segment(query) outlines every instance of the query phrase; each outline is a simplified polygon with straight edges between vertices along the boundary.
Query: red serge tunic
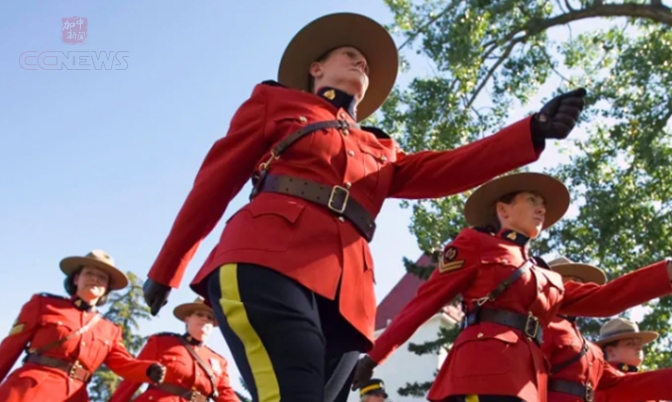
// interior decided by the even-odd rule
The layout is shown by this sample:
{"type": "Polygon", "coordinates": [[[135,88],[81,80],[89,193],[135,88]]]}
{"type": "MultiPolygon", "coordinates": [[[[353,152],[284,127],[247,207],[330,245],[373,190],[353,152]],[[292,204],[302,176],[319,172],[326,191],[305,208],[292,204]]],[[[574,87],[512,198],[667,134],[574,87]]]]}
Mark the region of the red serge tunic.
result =
{"type": "MultiPolygon", "coordinates": [[[[66,402],[87,402],[89,399],[85,382],[70,378],[64,371],[33,363],[26,363],[14,371],[5,379],[12,366],[27,346],[37,349],[63,338],[85,325],[97,314],[82,299],[69,298],[42,293],[34,295],[23,307],[11,332],[0,344],[0,380],[5,380],[0,386],[0,401],[5,402],[41,401],[66,402]]],[[[83,334],[75,336],[55,347],[45,351],[42,356],[72,363],[79,362],[83,368],[92,373],[103,364],[122,377],[141,382],[151,382],[145,373],[153,361],[135,359],[124,347],[121,328],[108,320],[102,319],[83,334]]]]}
{"type": "MultiPolygon", "coordinates": [[[[595,400],[603,402],[614,401],[636,401],[666,399],[672,399],[672,369],[665,369],[643,373],[625,374],[605,361],[601,347],[585,340],[587,351],[579,360],[575,358],[580,353],[584,343],[584,338],[574,323],[574,319],[556,316],[546,330],[542,347],[551,365],[548,399],[549,402],[582,402],[589,399],[565,392],[551,391],[554,383],[562,386],[567,382],[593,389],[595,400]],[[554,368],[571,359],[574,361],[556,372],[554,368]]],[[[625,294],[630,300],[623,300],[620,293],[615,293],[610,296],[608,303],[615,303],[622,306],[629,303],[633,307],[656,297],[662,296],[670,292],[665,290],[665,286],[656,286],[646,277],[647,270],[641,269],[632,273],[629,279],[639,282],[631,284],[633,291],[625,294]]]]}
{"type": "MultiPolygon", "coordinates": [[[[218,396],[210,400],[214,402],[240,402],[230,384],[227,361],[202,343],[195,340],[189,336],[170,333],[160,333],[150,337],[138,356],[140,358],[157,360],[167,368],[164,384],[174,385],[189,391],[194,391],[204,396],[209,396],[213,394],[213,386],[207,374],[191,355],[179,338],[183,336],[202,360],[209,365],[213,373],[218,396]]],[[[133,401],[135,402],[183,402],[188,400],[179,396],[170,394],[154,388],[150,387],[133,401]]],[[[128,402],[142,384],[138,382],[124,380],[118,387],[108,402],[128,402]]]]}
{"type": "MultiPolygon", "coordinates": [[[[346,108],[337,106],[324,97],[275,85],[260,84],[234,115],[227,135],[215,143],[208,154],[161,250],[148,275],[154,281],[175,288],[179,286],[188,264],[202,241],[216,225],[229,204],[262,163],[268,160],[272,147],[310,124],[338,119],[346,121],[352,126],[346,129],[330,128],[313,132],[300,139],[271,164],[269,173],[317,182],[327,187],[338,186],[349,191],[349,199],[356,201],[374,219],[387,198],[423,199],[448,196],[473,188],[497,176],[535,161],[543,148],[543,138],[536,149],[531,130],[531,116],[516,122],[495,134],[453,150],[404,153],[393,139],[379,130],[357,126],[346,108]]],[[[192,289],[207,300],[206,277],[226,263],[247,263],[261,265],[278,271],[323,297],[334,300],[340,284],[339,310],[343,317],[372,342],[376,312],[374,266],[368,242],[353,224],[322,206],[295,196],[262,192],[229,219],[213,252],[191,283],[192,289]]]]}
{"type": "MultiPolygon", "coordinates": [[[[458,295],[462,295],[468,311],[473,311],[476,301],[490,293],[528,260],[527,247],[528,238],[513,231],[503,231],[497,234],[468,228],[461,231],[454,241],[446,246],[442,260],[427,282],[422,285],[416,296],[393,320],[390,325],[379,337],[369,355],[375,361],[380,363],[415,332],[418,327],[458,295]]],[[[454,395],[480,394],[516,396],[526,401],[547,402],[547,362],[541,349],[536,342],[515,328],[491,322],[480,322],[467,327],[459,334],[428,395],[429,400],[438,402],[454,395]]],[[[603,302],[614,294],[625,294],[624,300],[632,301],[635,297],[627,294],[639,292],[636,287],[643,286],[640,278],[645,277],[652,293],[672,292],[665,263],[659,263],[641,269],[642,273],[634,279],[631,273],[602,286],[570,282],[564,285],[560,275],[535,264],[494,300],[484,304],[483,308],[505,310],[525,316],[532,313],[540,322],[544,328],[557,313],[607,317],[622,312],[627,306],[603,302]]]]}

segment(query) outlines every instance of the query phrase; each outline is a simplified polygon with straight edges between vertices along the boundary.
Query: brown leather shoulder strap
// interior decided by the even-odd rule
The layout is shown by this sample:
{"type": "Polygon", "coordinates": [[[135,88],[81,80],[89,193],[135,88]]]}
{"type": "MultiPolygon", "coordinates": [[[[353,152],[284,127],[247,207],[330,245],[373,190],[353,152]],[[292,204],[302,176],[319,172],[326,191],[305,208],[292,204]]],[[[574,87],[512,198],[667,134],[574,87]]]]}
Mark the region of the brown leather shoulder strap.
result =
{"type": "Polygon", "coordinates": [[[345,129],[354,126],[346,120],[330,120],[328,121],[323,121],[310,124],[294,132],[286,137],[273,147],[272,151],[274,156],[278,157],[287,149],[297,141],[306,135],[318,130],[333,128],[345,129]]]}
{"type": "Polygon", "coordinates": [[[36,349],[29,348],[27,353],[34,354],[41,354],[48,350],[55,348],[70,339],[76,336],[81,335],[85,333],[96,325],[103,317],[99,314],[95,314],[89,322],[77,330],[69,334],[63,338],[59,339],[41,347],[36,349]]]}
{"type": "Polygon", "coordinates": [[[208,375],[213,391],[211,395],[212,398],[215,399],[219,396],[217,389],[217,383],[214,376],[212,369],[209,364],[202,360],[202,359],[194,350],[188,342],[181,336],[178,338],[185,347],[192,357],[206,373],[208,375]]]}

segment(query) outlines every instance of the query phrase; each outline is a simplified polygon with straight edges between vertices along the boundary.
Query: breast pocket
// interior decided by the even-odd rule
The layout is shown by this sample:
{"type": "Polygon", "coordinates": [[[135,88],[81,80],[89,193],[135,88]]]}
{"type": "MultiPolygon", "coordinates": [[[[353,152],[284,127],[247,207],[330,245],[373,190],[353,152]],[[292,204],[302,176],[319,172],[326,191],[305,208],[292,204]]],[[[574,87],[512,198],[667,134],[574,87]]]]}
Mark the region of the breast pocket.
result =
{"type": "MultiPolygon", "coordinates": [[[[38,349],[51,343],[62,339],[68,336],[79,328],[79,327],[68,321],[63,317],[55,315],[46,315],[42,317],[40,328],[35,335],[31,343],[31,348],[38,349]]],[[[67,355],[74,350],[80,337],[74,337],[74,339],[70,339],[49,350],[61,350],[63,355],[67,355]]]]}
{"type": "Polygon", "coordinates": [[[392,151],[378,144],[360,141],[358,146],[361,154],[359,159],[362,167],[363,177],[362,181],[367,190],[366,193],[375,202],[380,199],[384,199],[389,190],[393,178],[392,151]]]}
{"type": "Polygon", "coordinates": [[[167,367],[167,372],[170,376],[170,379],[176,379],[181,380],[190,376],[193,364],[192,358],[172,348],[160,355],[160,362],[167,367]]]}
{"type": "Polygon", "coordinates": [[[112,335],[106,331],[102,331],[99,329],[92,332],[89,337],[82,337],[84,338],[88,338],[88,344],[86,344],[87,341],[83,339],[82,342],[80,354],[80,360],[86,365],[89,370],[94,371],[101,365],[104,363],[112,348],[112,341],[113,343],[112,335]]]}

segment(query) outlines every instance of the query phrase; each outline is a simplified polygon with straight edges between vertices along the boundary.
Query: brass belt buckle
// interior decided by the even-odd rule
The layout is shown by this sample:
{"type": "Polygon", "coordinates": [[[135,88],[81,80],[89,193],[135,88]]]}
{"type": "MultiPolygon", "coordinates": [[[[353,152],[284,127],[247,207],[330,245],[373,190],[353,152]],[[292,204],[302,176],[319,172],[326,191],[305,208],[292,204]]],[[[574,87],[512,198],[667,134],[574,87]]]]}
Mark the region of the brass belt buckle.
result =
{"type": "Polygon", "coordinates": [[[530,311],[527,318],[525,323],[525,327],[523,332],[529,337],[533,339],[535,339],[538,334],[539,328],[539,321],[537,317],[535,317],[530,311]]]}
{"type": "Polygon", "coordinates": [[[594,400],[594,390],[591,384],[589,383],[587,383],[585,387],[586,388],[585,397],[586,402],[593,402],[594,400]]]}
{"type": "Polygon", "coordinates": [[[327,205],[329,209],[338,214],[342,214],[346,209],[350,194],[349,195],[349,190],[341,186],[335,185],[332,189],[328,201],[327,205]],[[336,200],[338,192],[344,194],[340,209],[334,206],[334,201],[336,200]]]}
{"type": "Polygon", "coordinates": [[[73,379],[76,379],[77,369],[81,368],[81,366],[78,360],[76,360],[71,366],[69,370],[68,371],[68,376],[73,379]]]}

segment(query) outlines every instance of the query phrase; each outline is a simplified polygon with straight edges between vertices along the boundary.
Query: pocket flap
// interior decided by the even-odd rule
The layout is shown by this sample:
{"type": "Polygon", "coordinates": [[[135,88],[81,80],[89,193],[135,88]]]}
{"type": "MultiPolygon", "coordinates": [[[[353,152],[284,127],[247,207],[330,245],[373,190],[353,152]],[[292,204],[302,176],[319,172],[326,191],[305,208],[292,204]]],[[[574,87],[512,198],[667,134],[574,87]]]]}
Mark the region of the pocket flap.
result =
{"type": "Polygon", "coordinates": [[[288,197],[277,197],[269,195],[265,197],[256,199],[245,208],[256,218],[256,217],[264,215],[273,215],[282,217],[291,223],[295,223],[298,218],[301,214],[305,207],[305,204],[292,200],[288,197]]]}

